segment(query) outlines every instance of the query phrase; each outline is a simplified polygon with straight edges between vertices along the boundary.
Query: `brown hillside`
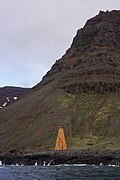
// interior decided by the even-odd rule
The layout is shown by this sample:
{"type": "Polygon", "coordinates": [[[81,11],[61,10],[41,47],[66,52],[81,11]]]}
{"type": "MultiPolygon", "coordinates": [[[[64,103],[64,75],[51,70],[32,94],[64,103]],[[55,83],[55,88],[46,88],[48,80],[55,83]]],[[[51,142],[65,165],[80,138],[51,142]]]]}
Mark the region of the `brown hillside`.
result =
{"type": "Polygon", "coordinates": [[[108,12],[101,12],[96,16],[88,21],[82,29],[78,30],[76,37],[75,37],[71,46],[63,57],[55,62],[50,71],[44,76],[42,81],[37,85],[23,98],[11,105],[5,108],[0,111],[0,147],[1,151],[13,149],[29,149],[34,150],[53,149],[54,147],[57,133],[57,129],[60,124],[64,124],[68,148],[73,149],[89,148],[92,149],[120,149],[120,72],[120,11],[114,11],[108,12]]]}

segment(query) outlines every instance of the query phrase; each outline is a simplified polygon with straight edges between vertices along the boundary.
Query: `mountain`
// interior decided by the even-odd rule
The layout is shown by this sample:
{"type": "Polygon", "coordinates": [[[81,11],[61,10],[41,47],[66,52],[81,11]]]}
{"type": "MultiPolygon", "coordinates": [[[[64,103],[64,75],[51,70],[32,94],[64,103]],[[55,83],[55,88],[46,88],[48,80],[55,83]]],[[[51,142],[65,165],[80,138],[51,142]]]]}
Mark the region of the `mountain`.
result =
{"type": "Polygon", "coordinates": [[[4,87],[0,87],[0,109],[3,108],[8,105],[14,102],[20,98],[28,92],[29,88],[14,87],[10,86],[6,86],[4,87]]]}
{"type": "Polygon", "coordinates": [[[63,57],[55,62],[50,71],[45,75],[40,83],[33,87],[31,91],[18,101],[0,110],[0,151],[8,151],[11,149],[16,149],[24,151],[36,151],[54,149],[58,128],[59,125],[63,124],[67,142],[68,149],[108,149],[106,150],[120,149],[120,11],[112,10],[114,11],[101,12],[96,16],[87,21],[84,27],[78,30],[77,34],[73,40],[72,46],[68,49],[63,57]]]}

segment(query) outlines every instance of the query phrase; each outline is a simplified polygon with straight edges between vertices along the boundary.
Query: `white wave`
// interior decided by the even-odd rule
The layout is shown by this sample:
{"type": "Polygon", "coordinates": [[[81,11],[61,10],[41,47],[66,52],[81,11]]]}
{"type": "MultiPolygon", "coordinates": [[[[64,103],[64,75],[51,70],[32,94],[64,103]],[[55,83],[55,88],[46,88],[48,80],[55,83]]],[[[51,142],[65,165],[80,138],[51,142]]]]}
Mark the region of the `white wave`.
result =
{"type": "Polygon", "coordinates": [[[53,165],[56,166],[87,166],[87,164],[60,164],[58,165],[53,165]]]}
{"type": "Polygon", "coordinates": [[[71,166],[87,166],[87,164],[71,164],[71,166]]]}
{"type": "Polygon", "coordinates": [[[110,164],[107,166],[114,167],[119,167],[120,165],[110,164]]]}
{"type": "Polygon", "coordinates": [[[21,166],[24,166],[24,164],[21,164],[21,166]]]}
{"type": "Polygon", "coordinates": [[[53,160],[52,160],[46,165],[49,166],[50,166],[53,160]]]}
{"type": "Polygon", "coordinates": [[[39,163],[35,162],[35,166],[39,165],[37,164],[39,163]]]}
{"type": "Polygon", "coordinates": [[[43,166],[46,166],[46,162],[44,160],[43,166]]]}

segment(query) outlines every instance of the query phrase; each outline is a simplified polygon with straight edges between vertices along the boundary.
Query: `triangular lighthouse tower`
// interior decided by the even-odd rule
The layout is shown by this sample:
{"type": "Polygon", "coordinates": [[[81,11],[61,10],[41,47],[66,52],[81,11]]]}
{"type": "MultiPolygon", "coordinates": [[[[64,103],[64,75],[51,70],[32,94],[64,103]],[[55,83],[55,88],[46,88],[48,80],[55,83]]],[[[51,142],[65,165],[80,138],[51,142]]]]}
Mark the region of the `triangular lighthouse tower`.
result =
{"type": "Polygon", "coordinates": [[[67,146],[65,138],[63,126],[59,126],[57,138],[55,148],[55,150],[66,150],[67,148],[67,146]]]}

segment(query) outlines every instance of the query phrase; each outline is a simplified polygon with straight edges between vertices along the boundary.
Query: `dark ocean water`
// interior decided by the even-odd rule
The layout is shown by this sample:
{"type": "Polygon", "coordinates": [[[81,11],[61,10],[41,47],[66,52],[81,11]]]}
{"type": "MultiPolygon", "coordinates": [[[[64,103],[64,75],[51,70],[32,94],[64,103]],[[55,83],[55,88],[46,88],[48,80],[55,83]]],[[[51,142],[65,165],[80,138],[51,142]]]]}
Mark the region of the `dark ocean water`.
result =
{"type": "Polygon", "coordinates": [[[40,166],[0,166],[0,180],[120,180],[120,166],[114,166],[116,167],[111,166],[107,166],[83,165],[72,165],[70,166],[66,165],[63,165],[59,166],[48,166],[50,167],[44,166],[46,167],[40,166]]]}

